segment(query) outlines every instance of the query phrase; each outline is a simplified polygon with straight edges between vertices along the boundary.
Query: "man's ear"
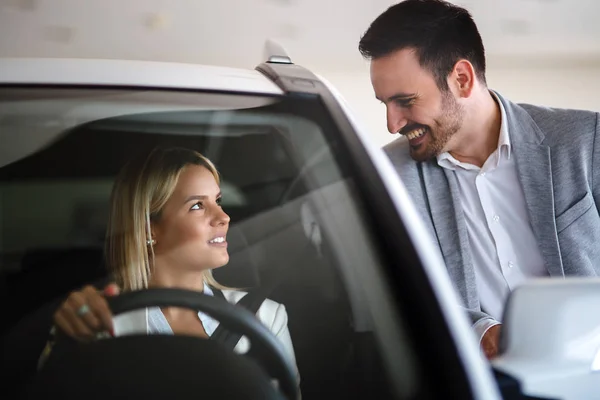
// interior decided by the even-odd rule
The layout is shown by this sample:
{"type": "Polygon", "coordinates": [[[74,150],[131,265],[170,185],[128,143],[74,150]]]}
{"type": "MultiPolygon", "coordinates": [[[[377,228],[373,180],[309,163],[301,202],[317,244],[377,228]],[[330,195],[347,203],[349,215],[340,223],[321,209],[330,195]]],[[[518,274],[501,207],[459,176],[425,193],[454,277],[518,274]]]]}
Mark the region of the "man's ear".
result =
{"type": "Polygon", "coordinates": [[[471,96],[476,82],[476,77],[473,65],[467,60],[464,59],[457,62],[448,77],[448,85],[451,91],[460,98],[467,98],[471,96]]]}

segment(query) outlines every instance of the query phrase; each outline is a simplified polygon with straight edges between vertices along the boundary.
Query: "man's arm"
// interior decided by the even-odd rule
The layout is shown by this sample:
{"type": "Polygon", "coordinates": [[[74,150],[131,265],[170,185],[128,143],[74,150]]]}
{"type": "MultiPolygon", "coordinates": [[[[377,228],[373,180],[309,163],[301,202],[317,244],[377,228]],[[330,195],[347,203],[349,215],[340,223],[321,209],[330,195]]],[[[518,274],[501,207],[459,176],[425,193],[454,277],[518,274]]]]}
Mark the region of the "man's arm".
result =
{"type": "Polygon", "coordinates": [[[485,332],[482,337],[480,341],[480,347],[483,352],[488,360],[495,358],[499,352],[500,335],[502,326],[499,322],[494,325],[491,325],[485,332]]]}
{"type": "Polygon", "coordinates": [[[596,113],[596,120],[592,159],[592,194],[597,208],[600,213],[600,113],[596,113]]]}
{"type": "Polygon", "coordinates": [[[480,347],[488,359],[495,357],[498,353],[499,347],[499,337],[501,324],[493,318],[485,313],[480,311],[466,310],[472,323],[472,327],[478,340],[479,338],[480,347]]]}
{"type": "MultiPolygon", "coordinates": [[[[443,260],[439,242],[432,225],[428,219],[429,211],[425,205],[426,203],[420,181],[416,173],[415,162],[411,160],[409,154],[408,141],[403,138],[399,138],[383,147],[384,151],[389,158],[401,179],[430,235],[435,248],[440,250],[440,256],[443,260]]],[[[463,308],[468,314],[473,328],[483,350],[489,358],[497,354],[498,342],[495,333],[499,332],[499,322],[483,312],[463,308]]]]}

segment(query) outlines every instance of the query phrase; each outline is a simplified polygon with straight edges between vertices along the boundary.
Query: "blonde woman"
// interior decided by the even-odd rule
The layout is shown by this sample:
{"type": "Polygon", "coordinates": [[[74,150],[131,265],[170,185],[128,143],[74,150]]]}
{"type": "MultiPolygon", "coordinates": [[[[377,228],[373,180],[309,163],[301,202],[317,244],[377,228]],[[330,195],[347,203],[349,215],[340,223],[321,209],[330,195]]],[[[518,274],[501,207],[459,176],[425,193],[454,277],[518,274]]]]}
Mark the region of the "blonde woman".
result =
{"type": "MultiPolygon", "coordinates": [[[[148,288],[176,288],[200,291],[211,296],[219,289],[230,303],[237,303],[246,293],[222,287],[212,276],[212,269],[226,265],[229,259],[226,237],[230,219],[221,207],[220,182],[218,172],[212,162],[198,153],[186,148],[155,149],[144,161],[127,165],[117,177],[112,193],[110,217],[108,222],[106,256],[115,280],[100,293],[92,286],[71,293],[54,315],[55,328],[80,341],[90,341],[104,331],[116,336],[133,333],[183,334],[209,338],[220,323],[202,313],[178,308],[149,308],[125,313],[113,318],[104,296],[116,295],[121,291],[131,291],[148,288]]],[[[295,357],[287,323],[287,314],[283,305],[266,299],[256,315],[281,341],[295,366],[295,357]]],[[[249,351],[249,342],[243,336],[234,349],[238,354],[249,351]]]]}

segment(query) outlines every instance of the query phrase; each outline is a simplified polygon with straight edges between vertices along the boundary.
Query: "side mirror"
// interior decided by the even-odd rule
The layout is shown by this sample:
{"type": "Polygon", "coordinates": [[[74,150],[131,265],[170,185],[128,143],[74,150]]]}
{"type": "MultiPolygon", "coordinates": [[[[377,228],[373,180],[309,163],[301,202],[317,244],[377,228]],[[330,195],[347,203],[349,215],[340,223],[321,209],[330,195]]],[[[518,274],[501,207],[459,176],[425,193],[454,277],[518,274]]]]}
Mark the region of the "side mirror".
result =
{"type": "Polygon", "coordinates": [[[600,278],[544,278],[530,281],[512,292],[505,308],[500,346],[502,355],[491,362],[494,368],[515,378],[520,382],[523,392],[528,395],[556,399],[600,399],[600,278]]]}

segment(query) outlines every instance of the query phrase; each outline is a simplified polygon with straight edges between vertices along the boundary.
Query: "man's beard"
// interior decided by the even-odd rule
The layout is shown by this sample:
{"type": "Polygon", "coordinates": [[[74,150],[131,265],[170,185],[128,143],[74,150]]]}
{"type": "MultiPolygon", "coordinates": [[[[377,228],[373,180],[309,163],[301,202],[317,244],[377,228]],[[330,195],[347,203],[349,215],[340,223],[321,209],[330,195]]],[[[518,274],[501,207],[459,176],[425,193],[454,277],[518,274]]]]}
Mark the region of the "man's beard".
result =
{"type": "Polygon", "coordinates": [[[465,113],[463,108],[459,105],[453,96],[450,91],[442,93],[442,111],[439,117],[434,120],[435,127],[425,126],[428,135],[427,142],[422,144],[427,146],[421,150],[421,148],[415,149],[411,148],[410,152],[411,156],[414,160],[419,162],[426,161],[436,157],[443,152],[445,147],[452,136],[456,134],[460,129],[462,125],[465,113]]]}

